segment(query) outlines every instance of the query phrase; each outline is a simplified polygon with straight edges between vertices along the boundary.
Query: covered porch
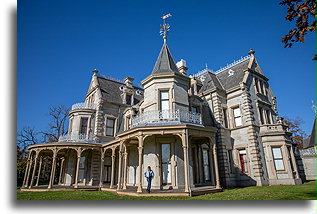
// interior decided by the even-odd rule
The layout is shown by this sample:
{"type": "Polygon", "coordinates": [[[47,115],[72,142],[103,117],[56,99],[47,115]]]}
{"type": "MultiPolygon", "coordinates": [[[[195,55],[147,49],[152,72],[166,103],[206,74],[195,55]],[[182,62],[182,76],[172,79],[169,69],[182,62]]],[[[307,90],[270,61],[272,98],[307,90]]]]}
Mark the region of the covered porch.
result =
{"type": "Polygon", "coordinates": [[[170,126],[134,128],[120,134],[118,139],[103,145],[103,158],[101,178],[102,182],[100,190],[111,191],[115,190],[119,194],[145,193],[147,182],[143,175],[149,165],[155,174],[152,184],[152,193],[176,193],[186,193],[186,195],[191,195],[195,192],[211,192],[221,190],[218,171],[217,152],[215,141],[215,130],[208,128],[186,124],[170,126]],[[110,166],[110,161],[112,166],[118,166],[116,186],[110,183],[116,179],[106,179],[113,176],[113,170],[110,166]],[[114,154],[115,149],[118,149],[118,153],[114,154]]]}

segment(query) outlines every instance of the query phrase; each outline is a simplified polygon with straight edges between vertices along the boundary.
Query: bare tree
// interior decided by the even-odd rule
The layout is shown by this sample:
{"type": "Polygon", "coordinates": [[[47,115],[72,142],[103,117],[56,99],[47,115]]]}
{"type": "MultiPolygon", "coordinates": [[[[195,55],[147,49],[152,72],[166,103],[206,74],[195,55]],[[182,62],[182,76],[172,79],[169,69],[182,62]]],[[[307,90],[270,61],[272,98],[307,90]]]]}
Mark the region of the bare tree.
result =
{"type": "Polygon", "coordinates": [[[41,133],[36,131],[35,128],[33,128],[28,126],[26,127],[25,127],[18,133],[17,142],[18,155],[20,155],[20,159],[24,159],[27,152],[27,147],[31,145],[41,143],[42,141],[41,137],[41,133]]]}
{"type": "Polygon", "coordinates": [[[316,4],[315,0],[284,0],[279,3],[279,4],[283,6],[287,6],[287,14],[285,17],[285,19],[291,22],[295,19],[295,26],[291,31],[290,29],[289,33],[282,38],[282,41],[285,45],[285,47],[291,47],[294,42],[299,42],[303,43],[305,39],[305,34],[306,36],[307,32],[311,32],[316,31],[316,4]]]}
{"type": "Polygon", "coordinates": [[[293,142],[297,144],[298,146],[298,148],[302,148],[303,139],[307,137],[307,134],[303,131],[301,127],[304,122],[300,117],[298,117],[294,119],[286,117],[285,116],[284,121],[288,127],[289,130],[292,134],[292,138],[293,142]]]}
{"type": "Polygon", "coordinates": [[[63,135],[67,134],[68,129],[67,128],[67,121],[68,113],[70,109],[62,105],[58,105],[60,106],[50,107],[50,109],[48,115],[49,115],[51,119],[49,125],[49,129],[46,131],[42,132],[44,135],[45,141],[48,142],[57,142],[60,136],[63,135]]]}

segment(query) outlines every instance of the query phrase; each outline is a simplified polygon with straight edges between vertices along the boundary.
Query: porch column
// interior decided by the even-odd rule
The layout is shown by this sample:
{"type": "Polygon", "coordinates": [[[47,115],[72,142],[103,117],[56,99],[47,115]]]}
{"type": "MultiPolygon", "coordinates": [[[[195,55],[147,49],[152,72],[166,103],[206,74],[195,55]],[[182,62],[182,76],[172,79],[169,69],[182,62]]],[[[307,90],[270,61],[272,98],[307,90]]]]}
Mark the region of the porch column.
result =
{"type": "Polygon", "coordinates": [[[29,183],[30,173],[32,167],[33,161],[33,157],[31,157],[29,161],[29,165],[27,173],[27,177],[25,185],[25,187],[28,187],[29,183]]]}
{"type": "Polygon", "coordinates": [[[36,153],[34,161],[34,165],[32,175],[30,184],[29,188],[31,188],[33,186],[34,182],[34,178],[37,166],[38,155],[38,151],[36,151],[36,153]]]}
{"type": "Polygon", "coordinates": [[[117,188],[118,190],[121,189],[122,179],[122,153],[123,145],[121,144],[119,148],[119,158],[118,156],[119,160],[118,173],[118,179],[117,188]]]}
{"type": "Polygon", "coordinates": [[[77,163],[76,167],[75,182],[75,186],[73,187],[78,188],[78,178],[79,168],[81,155],[82,151],[80,147],[77,151],[77,163]]]}
{"type": "Polygon", "coordinates": [[[30,163],[30,158],[28,157],[27,161],[27,165],[24,173],[24,177],[22,185],[22,187],[25,186],[28,172],[29,167],[30,163]]]}
{"type": "Polygon", "coordinates": [[[299,173],[297,165],[295,155],[294,157],[293,147],[291,146],[290,154],[291,156],[291,161],[292,161],[295,172],[295,178],[297,179],[301,178],[299,176],[299,173]]]}
{"type": "Polygon", "coordinates": [[[56,166],[56,161],[57,151],[55,150],[53,150],[53,157],[51,171],[50,180],[49,182],[48,189],[51,189],[53,185],[54,181],[56,166]]]}
{"type": "Polygon", "coordinates": [[[40,156],[39,166],[37,178],[36,185],[34,186],[38,186],[39,184],[40,175],[41,171],[42,163],[42,156],[40,156]]]}
{"type": "Polygon", "coordinates": [[[214,162],[215,170],[216,184],[216,188],[221,188],[220,184],[219,173],[218,165],[217,154],[217,150],[215,142],[213,145],[213,152],[214,162]]]}
{"type": "Polygon", "coordinates": [[[188,158],[187,153],[188,155],[188,149],[186,141],[187,141],[186,137],[187,137],[185,132],[181,134],[182,138],[182,142],[184,161],[184,167],[185,183],[185,192],[189,192],[189,185],[188,164],[188,158]]]}
{"type": "Polygon", "coordinates": [[[143,136],[141,135],[139,136],[138,137],[139,143],[138,147],[139,163],[139,172],[138,183],[138,187],[137,191],[138,193],[142,193],[142,178],[143,176],[142,177],[143,172],[142,174],[143,168],[142,170],[143,166],[142,168],[143,160],[143,136]]]}
{"type": "Polygon", "coordinates": [[[62,178],[64,167],[64,162],[65,158],[63,156],[61,159],[61,165],[60,169],[59,178],[58,184],[60,185],[62,182],[62,178]]]}
{"type": "Polygon", "coordinates": [[[128,158],[127,147],[125,147],[124,158],[124,165],[123,174],[124,172],[123,179],[123,189],[126,189],[127,188],[126,183],[127,185],[127,163],[128,159],[126,158],[128,158]]]}
{"type": "Polygon", "coordinates": [[[104,164],[104,157],[105,155],[103,151],[101,149],[101,161],[100,172],[100,176],[99,180],[100,178],[99,185],[100,188],[103,187],[103,178],[104,164]]]}
{"type": "Polygon", "coordinates": [[[115,171],[115,156],[116,158],[115,153],[115,148],[112,149],[112,154],[111,159],[112,157],[111,170],[111,179],[110,188],[114,188],[115,171]]]}

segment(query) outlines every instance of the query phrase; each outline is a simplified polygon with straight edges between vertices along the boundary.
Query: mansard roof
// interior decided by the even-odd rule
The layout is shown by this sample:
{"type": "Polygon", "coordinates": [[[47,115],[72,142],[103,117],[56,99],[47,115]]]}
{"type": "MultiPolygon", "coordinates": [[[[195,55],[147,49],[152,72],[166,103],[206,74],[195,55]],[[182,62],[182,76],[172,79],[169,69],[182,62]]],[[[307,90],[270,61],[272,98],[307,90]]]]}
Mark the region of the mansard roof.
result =
{"type": "Polygon", "coordinates": [[[178,69],[173,58],[169,49],[165,41],[161,49],[161,50],[154,67],[152,71],[152,74],[169,73],[179,73],[178,69]]]}
{"type": "Polygon", "coordinates": [[[254,56],[247,56],[237,61],[226,66],[227,67],[222,68],[217,71],[213,71],[208,69],[205,69],[198,73],[193,76],[201,80],[203,86],[199,92],[200,93],[207,90],[215,88],[226,90],[230,89],[239,85],[239,83],[243,81],[245,71],[249,68],[253,70],[263,76],[264,75],[257,61],[254,56]]]}
{"type": "Polygon", "coordinates": [[[204,84],[203,85],[199,92],[197,93],[200,93],[209,89],[217,88],[222,89],[224,89],[218,79],[214,73],[210,72],[210,70],[205,69],[206,71],[204,75],[204,77],[203,81],[200,81],[204,84]]]}
{"type": "MultiPolygon", "coordinates": [[[[99,83],[102,96],[106,101],[116,103],[122,103],[121,93],[122,93],[121,89],[119,89],[123,86],[125,86],[125,84],[123,81],[114,79],[110,77],[107,77],[102,75],[98,75],[98,81],[99,83]]],[[[142,100],[143,98],[143,96],[135,93],[134,96],[134,104],[136,104],[142,100]]],[[[143,89],[139,87],[135,86],[133,86],[134,89],[143,92],[143,89]]]]}
{"type": "Polygon", "coordinates": [[[216,75],[218,79],[221,83],[224,89],[227,90],[236,86],[239,85],[240,82],[242,82],[244,75],[244,71],[248,69],[249,60],[245,60],[233,66],[216,73],[216,75]]]}

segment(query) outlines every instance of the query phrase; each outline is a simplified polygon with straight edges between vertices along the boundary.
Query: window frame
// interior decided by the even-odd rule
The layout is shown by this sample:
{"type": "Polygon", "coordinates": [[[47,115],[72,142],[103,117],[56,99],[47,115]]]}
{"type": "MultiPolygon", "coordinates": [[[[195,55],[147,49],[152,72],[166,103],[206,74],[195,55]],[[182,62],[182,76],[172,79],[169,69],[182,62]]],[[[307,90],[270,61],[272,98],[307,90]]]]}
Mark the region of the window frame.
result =
{"type": "Polygon", "coordinates": [[[114,137],[115,135],[116,118],[111,117],[107,117],[106,122],[106,126],[105,135],[108,137],[114,137]],[[112,120],[113,122],[113,127],[108,126],[108,120],[112,120]],[[108,135],[108,128],[112,128],[113,129],[112,134],[113,135],[108,135]]]}
{"type": "Polygon", "coordinates": [[[89,117],[80,117],[80,123],[79,130],[79,134],[83,134],[87,135],[88,129],[89,117]],[[83,119],[87,120],[87,123],[85,133],[82,132],[83,119]]]}
{"type": "Polygon", "coordinates": [[[240,173],[249,174],[249,161],[247,156],[247,152],[246,148],[240,148],[242,149],[238,149],[238,157],[239,163],[240,173]],[[246,158],[243,158],[244,161],[242,165],[241,158],[241,155],[246,158]],[[241,154],[240,152],[242,152],[243,150],[245,154],[241,154]],[[243,164],[243,169],[242,167],[243,164]]]}
{"type": "Polygon", "coordinates": [[[170,108],[170,96],[169,89],[162,89],[160,90],[159,91],[159,110],[169,110],[170,108]],[[167,101],[168,105],[168,109],[162,109],[162,101],[167,101]],[[168,98],[162,98],[162,93],[167,93],[168,98]]]}
{"type": "Polygon", "coordinates": [[[275,147],[271,147],[272,156],[273,158],[274,168],[277,172],[281,172],[286,170],[285,166],[283,153],[282,148],[281,146],[273,146],[275,147]],[[276,163],[275,161],[277,160],[281,160],[283,167],[283,169],[277,169],[276,167],[276,163]],[[274,154],[273,149],[279,149],[281,157],[275,157],[274,154]]]}
{"type": "Polygon", "coordinates": [[[228,117],[227,112],[227,108],[223,108],[223,112],[222,110],[223,114],[223,124],[225,128],[229,128],[228,117]]]}
{"type": "Polygon", "coordinates": [[[242,115],[242,113],[240,105],[235,106],[231,107],[233,119],[233,123],[234,127],[235,128],[243,126],[242,115]],[[240,113],[240,116],[236,117],[234,111],[235,109],[239,109],[240,113]],[[241,124],[239,125],[237,125],[236,120],[238,118],[242,119],[241,120],[241,124]]]}

